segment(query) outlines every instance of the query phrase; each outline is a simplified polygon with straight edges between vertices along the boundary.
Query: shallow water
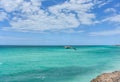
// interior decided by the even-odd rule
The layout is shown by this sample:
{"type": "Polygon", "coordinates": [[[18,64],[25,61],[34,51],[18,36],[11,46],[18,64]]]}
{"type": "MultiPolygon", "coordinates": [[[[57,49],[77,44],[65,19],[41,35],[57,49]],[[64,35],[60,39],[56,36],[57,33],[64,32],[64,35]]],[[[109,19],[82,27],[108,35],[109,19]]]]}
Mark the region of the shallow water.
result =
{"type": "Polygon", "coordinates": [[[76,49],[77,47],[77,50],[69,49],[64,49],[64,47],[62,46],[40,46],[42,47],[36,46],[29,46],[27,47],[23,46],[1,46],[0,49],[0,82],[90,82],[90,80],[94,78],[98,75],[105,72],[109,72],[113,71],[120,70],[120,47],[114,46],[75,46],[76,49]]]}

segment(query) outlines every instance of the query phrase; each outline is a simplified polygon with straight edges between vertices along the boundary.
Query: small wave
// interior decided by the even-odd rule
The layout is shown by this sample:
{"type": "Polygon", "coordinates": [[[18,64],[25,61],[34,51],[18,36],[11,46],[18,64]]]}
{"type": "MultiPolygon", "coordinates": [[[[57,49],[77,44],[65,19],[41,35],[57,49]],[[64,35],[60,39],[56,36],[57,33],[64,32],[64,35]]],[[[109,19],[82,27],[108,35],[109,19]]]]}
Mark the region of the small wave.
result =
{"type": "Polygon", "coordinates": [[[47,77],[44,76],[40,76],[35,78],[39,78],[43,80],[47,77]]]}

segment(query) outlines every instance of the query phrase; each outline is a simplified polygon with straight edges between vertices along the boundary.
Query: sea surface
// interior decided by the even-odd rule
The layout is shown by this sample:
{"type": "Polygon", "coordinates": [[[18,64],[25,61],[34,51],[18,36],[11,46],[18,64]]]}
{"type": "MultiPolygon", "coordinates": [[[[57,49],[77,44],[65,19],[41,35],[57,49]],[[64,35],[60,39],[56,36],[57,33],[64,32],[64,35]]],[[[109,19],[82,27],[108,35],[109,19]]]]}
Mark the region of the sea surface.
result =
{"type": "Polygon", "coordinates": [[[0,46],[0,82],[89,82],[94,78],[102,73],[107,72],[115,71],[118,70],[119,72],[120,68],[120,47],[118,46],[73,46],[77,49],[76,50],[72,49],[64,49],[64,47],[62,46],[0,46]]]}

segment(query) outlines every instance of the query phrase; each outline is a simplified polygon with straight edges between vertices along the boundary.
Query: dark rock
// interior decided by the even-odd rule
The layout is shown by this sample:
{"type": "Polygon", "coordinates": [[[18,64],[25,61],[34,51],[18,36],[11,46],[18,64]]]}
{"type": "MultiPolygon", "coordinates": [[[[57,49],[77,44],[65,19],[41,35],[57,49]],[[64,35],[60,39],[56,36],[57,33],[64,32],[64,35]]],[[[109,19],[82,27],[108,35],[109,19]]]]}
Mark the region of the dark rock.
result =
{"type": "Polygon", "coordinates": [[[72,49],[72,47],[70,46],[64,46],[65,49],[72,49]]]}

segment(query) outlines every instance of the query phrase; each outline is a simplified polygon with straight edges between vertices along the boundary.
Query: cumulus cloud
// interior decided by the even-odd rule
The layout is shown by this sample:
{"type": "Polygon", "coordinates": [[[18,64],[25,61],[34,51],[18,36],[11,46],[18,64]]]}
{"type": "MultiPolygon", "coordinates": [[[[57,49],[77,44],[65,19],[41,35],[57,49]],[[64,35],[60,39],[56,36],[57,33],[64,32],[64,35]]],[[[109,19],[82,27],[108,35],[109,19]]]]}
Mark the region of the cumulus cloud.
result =
{"type": "MultiPolygon", "coordinates": [[[[97,6],[100,7],[104,6],[104,5],[109,3],[112,0],[67,0],[64,2],[59,4],[53,5],[46,7],[46,9],[42,9],[43,6],[42,2],[47,0],[0,0],[0,9],[2,9],[2,11],[0,11],[0,21],[3,21],[4,19],[8,19],[10,27],[8,28],[4,28],[2,29],[22,31],[24,32],[29,31],[42,31],[40,32],[46,31],[57,30],[61,30],[72,29],[80,27],[82,25],[92,25],[97,23],[100,22],[96,20],[96,16],[95,13],[92,12],[93,8],[95,8],[95,5],[99,5],[97,6]]],[[[118,22],[119,21],[118,16],[117,17],[113,17],[104,19],[102,22],[109,21],[114,21],[118,22]]],[[[113,9],[107,9],[106,12],[113,11],[113,9]]]]}
{"type": "MultiPolygon", "coordinates": [[[[92,9],[95,4],[93,4],[92,0],[75,0],[65,1],[64,3],[56,5],[51,6],[46,9],[41,9],[42,5],[43,7],[42,2],[44,0],[29,0],[31,1],[23,0],[0,0],[0,8],[2,8],[5,12],[3,13],[9,15],[9,19],[10,29],[19,30],[25,30],[30,31],[34,30],[41,31],[55,30],[70,29],[76,28],[80,26],[81,25],[90,25],[95,23],[95,14],[91,12],[92,9]],[[8,14],[9,13],[11,14],[8,14]]],[[[4,18],[0,18],[2,21],[5,17],[4,16],[4,18]]]]}
{"type": "Polygon", "coordinates": [[[7,19],[7,14],[3,12],[0,12],[0,21],[4,21],[2,20],[7,19]]]}
{"type": "Polygon", "coordinates": [[[17,7],[24,1],[22,0],[8,0],[10,1],[6,0],[0,0],[0,8],[2,8],[7,12],[11,12],[17,9],[17,7]]]}

